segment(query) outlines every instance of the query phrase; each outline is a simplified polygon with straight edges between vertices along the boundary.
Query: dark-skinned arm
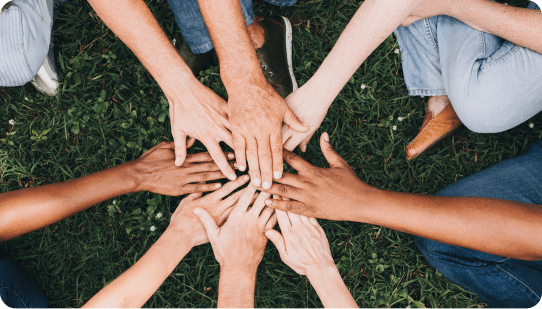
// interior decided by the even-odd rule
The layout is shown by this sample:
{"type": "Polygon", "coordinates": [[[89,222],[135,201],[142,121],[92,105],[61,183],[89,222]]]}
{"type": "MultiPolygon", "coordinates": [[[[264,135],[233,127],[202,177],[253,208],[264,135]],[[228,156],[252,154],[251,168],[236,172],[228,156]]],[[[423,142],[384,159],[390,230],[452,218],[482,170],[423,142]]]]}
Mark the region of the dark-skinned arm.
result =
{"type": "Polygon", "coordinates": [[[449,197],[433,196],[396,192],[374,188],[361,181],[350,167],[332,148],[327,133],[324,133],[320,140],[322,150],[331,168],[318,168],[308,163],[295,154],[285,150],[284,156],[287,163],[298,171],[298,175],[286,174],[271,189],[264,191],[291,199],[290,201],[266,200],[266,204],[272,207],[309,216],[331,220],[353,221],[374,224],[452,245],[459,246],[501,256],[526,260],[542,260],[542,206],[538,205],[491,198],[467,197],[449,197]]]}
{"type": "Polygon", "coordinates": [[[200,184],[196,182],[226,178],[207,152],[187,156],[184,164],[180,168],[174,165],[174,148],[173,143],[163,142],[146,152],[138,159],[80,178],[60,183],[18,190],[0,194],[0,241],[8,240],[52,224],[72,215],[80,212],[96,204],[120,195],[141,191],[150,191],[155,193],[176,196],[196,192],[213,191],[219,188],[221,184],[200,184]]]}

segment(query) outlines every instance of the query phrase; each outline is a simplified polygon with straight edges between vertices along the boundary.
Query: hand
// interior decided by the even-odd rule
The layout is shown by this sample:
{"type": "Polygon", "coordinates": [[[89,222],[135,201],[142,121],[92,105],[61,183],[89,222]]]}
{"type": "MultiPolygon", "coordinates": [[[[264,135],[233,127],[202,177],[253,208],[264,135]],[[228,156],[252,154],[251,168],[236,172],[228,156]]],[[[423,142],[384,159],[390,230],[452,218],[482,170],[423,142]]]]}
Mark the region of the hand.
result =
{"type": "Polygon", "coordinates": [[[332,257],[328,241],[324,232],[315,218],[311,218],[293,213],[276,210],[277,218],[282,234],[274,230],[268,230],[265,234],[276,246],[282,260],[286,264],[299,274],[304,275],[312,271],[313,272],[326,267],[335,267],[334,261],[332,257]]]}
{"type": "Polygon", "coordinates": [[[209,212],[201,208],[194,209],[194,212],[199,218],[205,227],[216,258],[222,267],[230,270],[234,269],[240,272],[255,272],[263,256],[267,242],[267,238],[264,234],[266,230],[272,229],[276,223],[276,217],[272,208],[265,207],[264,200],[271,195],[262,192],[250,208],[250,203],[255,193],[255,189],[249,185],[245,190],[223,226],[219,228],[209,212]]]}
{"type": "MultiPolygon", "coordinates": [[[[222,186],[218,183],[212,184],[200,184],[199,182],[209,181],[226,178],[208,153],[189,154],[181,167],[176,167],[174,163],[175,158],[173,142],[162,142],[146,152],[137,159],[128,163],[133,165],[137,185],[135,191],[148,191],[164,195],[177,196],[189,193],[212,191],[216,190],[222,186]]],[[[233,161],[228,163],[230,168],[233,167],[233,161]]],[[[228,156],[233,159],[234,155],[229,152],[228,156]]],[[[226,156],[223,152],[221,156],[226,156]]]]}
{"type": "Polygon", "coordinates": [[[359,201],[370,197],[375,189],[362,182],[355,173],[348,165],[333,149],[330,143],[328,133],[323,133],[320,142],[323,153],[331,168],[320,168],[312,165],[290,151],[284,150],[285,161],[291,166],[298,171],[298,175],[286,173],[280,180],[276,180],[271,188],[263,191],[286,198],[291,200],[266,199],[265,204],[271,207],[308,216],[333,220],[350,221],[363,205],[359,205],[359,201]]]}
{"type": "Polygon", "coordinates": [[[228,163],[219,145],[219,141],[223,141],[231,147],[233,146],[233,142],[229,127],[226,102],[211,90],[197,81],[191,86],[192,92],[183,93],[183,97],[179,98],[168,98],[172,132],[175,144],[175,166],[181,166],[186,157],[187,136],[193,137],[188,142],[189,144],[194,142],[193,138],[200,140],[205,146],[213,159],[227,178],[234,180],[236,176],[233,170],[228,163]]]}
{"type": "Polygon", "coordinates": [[[183,199],[172,216],[169,227],[181,231],[186,235],[190,235],[190,239],[192,243],[192,247],[209,242],[205,228],[199,218],[194,215],[193,210],[197,208],[205,209],[211,216],[217,226],[221,226],[228,217],[234,206],[242,195],[243,189],[229,196],[230,193],[244,184],[249,180],[249,176],[245,175],[233,181],[230,181],[217,191],[202,197],[202,193],[194,193],[189,195],[183,199]]]}
{"type": "Polygon", "coordinates": [[[284,101],[266,80],[258,85],[254,84],[244,85],[242,89],[228,90],[229,97],[228,107],[233,137],[233,143],[239,169],[244,171],[248,159],[249,172],[254,186],[258,188],[263,184],[263,188],[270,188],[273,178],[278,179],[282,177],[283,168],[282,149],[282,139],[281,130],[283,121],[293,129],[299,132],[309,131],[309,127],[303,126],[284,101]]]}
{"type": "Polygon", "coordinates": [[[285,124],[283,124],[282,135],[284,146],[285,149],[292,151],[299,145],[301,151],[305,152],[309,141],[320,126],[327,113],[329,106],[327,103],[317,103],[320,101],[316,98],[313,98],[306,87],[301,87],[289,95],[285,100],[288,105],[295,115],[305,124],[310,126],[310,130],[304,133],[297,132],[285,124]]]}
{"type": "Polygon", "coordinates": [[[423,0],[414,10],[401,24],[401,26],[405,27],[419,20],[439,15],[449,15],[450,5],[455,5],[448,0],[423,0]]]}

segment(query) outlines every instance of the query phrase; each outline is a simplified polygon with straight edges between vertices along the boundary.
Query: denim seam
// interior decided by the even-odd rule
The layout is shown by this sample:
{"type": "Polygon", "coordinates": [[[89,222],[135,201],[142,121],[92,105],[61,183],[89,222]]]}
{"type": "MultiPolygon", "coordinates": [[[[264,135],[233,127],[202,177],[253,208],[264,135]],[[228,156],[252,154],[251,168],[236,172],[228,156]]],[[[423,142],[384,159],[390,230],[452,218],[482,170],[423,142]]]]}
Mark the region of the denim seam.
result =
{"type": "Polygon", "coordinates": [[[1,287],[0,289],[8,289],[12,291],[14,295],[16,295],[24,306],[26,307],[24,308],[28,308],[28,307],[24,301],[16,292],[16,291],[8,287],[1,287]]]}
{"type": "Polygon", "coordinates": [[[500,266],[496,264],[493,266],[495,266],[499,269],[507,274],[511,277],[515,279],[516,281],[520,283],[527,288],[530,292],[534,294],[536,298],[540,300],[541,298],[526,284],[522,281],[520,280],[516,277],[504,269],[500,267],[498,267],[500,266]]]}
{"type": "Polygon", "coordinates": [[[209,42],[199,46],[198,47],[192,48],[191,49],[195,54],[197,51],[205,49],[209,47],[210,45],[212,48],[212,44],[213,43],[209,42]]]}
{"type": "Polygon", "coordinates": [[[513,56],[516,52],[520,50],[521,47],[517,45],[515,47],[502,57],[490,63],[484,64],[481,67],[480,65],[480,70],[485,70],[493,68],[495,66],[499,65],[503,63],[513,56]]]}
{"type": "Polygon", "coordinates": [[[437,44],[434,38],[433,34],[429,25],[428,19],[424,19],[424,25],[426,29],[426,34],[431,42],[433,43],[433,46],[436,52],[439,53],[439,49],[437,44]]]}
{"type": "Polygon", "coordinates": [[[278,2],[271,0],[265,0],[266,2],[271,4],[274,5],[282,7],[290,7],[296,4],[297,0],[295,1],[290,1],[290,2],[286,4],[284,3],[278,2]]]}
{"type": "Polygon", "coordinates": [[[479,42],[480,46],[480,57],[484,55],[485,55],[486,44],[485,43],[485,37],[483,32],[482,31],[478,31],[479,42]]]}

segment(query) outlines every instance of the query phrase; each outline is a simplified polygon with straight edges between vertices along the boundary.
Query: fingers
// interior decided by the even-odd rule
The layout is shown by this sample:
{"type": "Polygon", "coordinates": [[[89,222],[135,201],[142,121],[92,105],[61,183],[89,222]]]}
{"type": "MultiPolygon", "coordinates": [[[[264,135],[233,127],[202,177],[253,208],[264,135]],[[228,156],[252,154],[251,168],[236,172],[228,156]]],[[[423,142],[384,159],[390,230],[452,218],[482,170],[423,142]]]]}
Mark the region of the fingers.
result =
{"type": "MultiPolygon", "coordinates": [[[[212,158],[211,161],[204,163],[200,163],[192,164],[185,170],[189,174],[203,172],[219,171],[220,169],[216,163],[212,161],[212,158]]],[[[235,169],[234,165],[234,161],[229,161],[228,163],[232,169],[235,169]]],[[[233,154],[229,153],[231,154],[226,154],[233,156],[233,154]]]]}
{"type": "Polygon", "coordinates": [[[307,171],[308,170],[314,167],[314,166],[303,159],[296,154],[288,150],[284,149],[283,151],[283,155],[284,161],[288,163],[288,164],[299,172],[307,171]]]}
{"type": "Polygon", "coordinates": [[[175,164],[176,166],[180,166],[183,164],[186,157],[186,141],[187,135],[183,134],[180,135],[174,138],[175,158],[175,164]]]}
{"type": "MultiPolygon", "coordinates": [[[[188,184],[184,186],[185,191],[189,193],[199,192],[203,192],[214,191],[222,187],[220,186],[223,186],[219,183],[205,184],[198,183],[196,184],[188,184]]],[[[187,199],[188,197],[184,198],[187,199]]]]}
{"type": "MultiPolygon", "coordinates": [[[[213,193],[212,195],[218,199],[222,199],[241,186],[247,182],[250,178],[248,175],[243,175],[235,180],[227,183],[219,190],[218,191],[213,193]]],[[[239,193],[239,197],[234,201],[236,201],[239,199],[240,195],[239,193]]],[[[236,192],[236,194],[238,193],[240,192],[236,192]]]]}
{"type": "Polygon", "coordinates": [[[277,219],[280,227],[283,233],[286,233],[290,231],[291,226],[292,226],[289,218],[286,212],[281,210],[276,210],[275,212],[277,215],[277,219]]]}
{"type": "Polygon", "coordinates": [[[217,235],[218,231],[218,229],[217,225],[215,221],[209,213],[205,210],[201,208],[197,208],[193,210],[194,214],[198,217],[204,226],[207,232],[208,237],[211,241],[215,239],[217,235]]]}
{"type": "Polygon", "coordinates": [[[188,154],[184,162],[195,163],[209,162],[214,160],[208,152],[199,152],[201,153],[189,154],[188,154]]]}
{"type": "MultiPolygon", "coordinates": [[[[257,139],[258,153],[257,152],[259,162],[262,184],[262,188],[266,189],[270,188],[272,183],[273,169],[273,164],[271,151],[270,142],[268,138],[264,138],[262,139],[257,139]]],[[[250,169],[252,169],[252,165],[251,167],[249,163],[250,169]]],[[[282,149],[282,143],[281,146],[282,149]]]]}
{"type": "Polygon", "coordinates": [[[227,178],[234,181],[237,177],[234,171],[227,161],[226,157],[221,149],[219,145],[216,141],[208,141],[203,143],[209,152],[210,156],[211,156],[222,172],[227,178]]]}
{"type": "Polygon", "coordinates": [[[233,133],[233,148],[235,152],[236,156],[236,160],[238,167],[240,171],[245,171],[246,169],[246,158],[245,156],[246,146],[244,137],[241,134],[237,133],[233,133]]]}
{"type": "Polygon", "coordinates": [[[179,205],[179,206],[187,204],[195,200],[196,199],[200,198],[202,195],[201,191],[200,193],[192,193],[187,196],[183,199],[181,201],[179,205]]]}
{"type": "Polygon", "coordinates": [[[320,139],[320,143],[322,151],[324,155],[330,166],[331,167],[349,167],[349,166],[335,151],[331,145],[328,133],[326,132],[324,133],[323,133],[320,139]]]}
{"type": "Polygon", "coordinates": [[[310,126],[303,125],[299,119],[297,117],[291,110],[289,107],[287,107],[283,122],[287,124],[291,129],[300,133],[304,133],[309,131],[310,130],[310,126]]]}
{"type": "MultiPolygon", "coordinates": [[[[292,200],[283,201],[285,200],[266,199],[265,203],[266,205],[275,209],[276,210],[281,210],[304,215],[309,216],[313,215],[311,209],[307,207],[304,203],[292,200]]],[[[280,224],[280,219],[279,222],[280,224]]]]}
{"type": "Polygon", "coordinates": [[[261,213],[259,218],[258,219],[258,224],[262,229],[267,230],[266,226],[271,219],[271,217],[274,213],[275,210],[274,209],[269,207],[265,207],[261,213]]]}
{"type": "Polygon", "coordinates": [[[275,245],[281,256],[286,256],[286,251],[284,239],[282,235],[277,231],[271,229],[265,232],[266,237],[275,245]]]}
{"type": "Polygon", "coordinates": [[[235,216],[239,214],[245,213],[250,205],[250,204],[253,199],[256,189],[251,186],[247,186],[244,191],[231,214],[233,216],[235,216]]]}
{"type": "Polygon", "coordinates": [[[274,183],[270,189],[264,190],[265,192],[295,200],[302,200],[303,196],[303,189],[296,188],[296,187],[284,184],[278,183],[274,183]]]}
{"type": "Polygon", "coordinates": [[[220,171],[216,171],[212,172],[204,171],[206,172],[193,173],[186,176],[187,182],[189,183],[205,181],[209,181],[221,179],[226,178],[222,172],[220,171]]]}
{"type": "Polygon", "coordinates": [[[269,230],[274,228],[277,222],[277,215],[278,214],[274,213],[273,214],[269,220],[268,220],[266,225],[264,229],[265,230],[269,230]]]}
{"type": "Polygon", "coordinates": [[[299,147],[302,152],[306,152],[308,143],[310,139],[311,138],[307,139],[301,142],[300,146],[299,147]]]}
{"type": "Polygon", "coordinates": [[[252,180],[253,185],[258,188],[261,186],[260,169],[258,157],[258,152],[256,140],[252,137],[246,139],[246,158],[248,162],[249,170],[249,174],[252,180]]]}
{"type": "Polygon", "coordinates": [[[188,141],[187,142],[186,148],[188,149],[188,148],[192,147],[196,140],[194,137],[190,137],[188,141]]]}
{"type": "MultiPolygon", "coordinates": [[[[264,202],[266,199],[270,197],[270,195],[269,193],[261,192],[254,203],[251,210],[249,210],[253,213],[254,217],[258,217],[262,214],[260,214],[265,206],[264,202]]],[[[267,217],[266,222],[269,217],[267,217]]]]}
{"type": "Polygon", "coordinates": [[[317,220],[315,220],[317,219],[313,217],[309,217],[309,222],[313,225],[317,227],[321,227],[320,226],[317,220]]]}
{"type": "Polygon", "coordinates": [[[276,134],[271,134],[270,141],[272,157],[273,178],[275,179],[279,179],[282,177],[283,169],[283,164],[282,153],[283,155],[282,147],[283,149],[281,136],[276,134]]]}

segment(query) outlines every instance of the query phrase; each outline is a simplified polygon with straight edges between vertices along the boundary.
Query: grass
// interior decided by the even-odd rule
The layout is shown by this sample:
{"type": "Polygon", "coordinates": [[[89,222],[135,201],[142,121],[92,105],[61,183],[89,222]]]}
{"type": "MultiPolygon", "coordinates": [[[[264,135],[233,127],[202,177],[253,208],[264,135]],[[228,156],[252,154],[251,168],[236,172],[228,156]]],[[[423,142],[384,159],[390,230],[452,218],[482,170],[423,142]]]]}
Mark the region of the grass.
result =
{"type": "MultiPolygon", "coordinates": [[[[61,84],[57,97],[47,97],[37,92],[31,85],[3,90],[0,95],[0,192],[64,181],[89,174],[136,158],[146,150],[163,140],[172,140],[166,102],[160,88],[133,54],[96,16],[86,1],[75,0],[62,6],[55,21],[56,62],[61,84]],[[10,119],[15,119],[15,126],[7,125],[10,119]]],[[[424,114],[425,99],[408,97],[401,70],[396,40],[390,36],[359,69],[336,99],[316,136],[325,131],[330,132],[332,143],[363,180],[376,187],[397,191],[433,194],[452,183],[503,160],[525,152],[529,143],[542,137],[542,114],[514,128],[500,134],[477,134],[463,128],[431,155],[412,162],[406,162],[404,148],[417,133],[424,114]],[[532,130],[527,123],[535,123],[532,130]]],[[[104,286],[113,280],[137,261],[167,227],[168,219],[181,199],[142,192],[119,197],[97,205],[84,212],[35,232],[0,244],[0,252],[9,254],[29,270],[46,293],[52,307],[80,307],[104,286]],[[163,212],[164,218],[156,220],[151,212],[163,212]],[[155,232],[148,231],[151,225],[157,226],[155,232]]],[[[385,228],[365,224],[319,220],[327,234],[337,266],[357,303],[362,307],[415,306],[440,307],[479,307],[483,305],[462,288],[450,282],[428,264],[412,242],[411,236],[385,228]]],[[[300,84],[306,82],[315,72],[360,4],[349,0],[301,1],[291,8],[279,8],[260,1],[255,2],[255,12],[262,15],[277,14],[289,17],[294,27],[294,71],[300,84]]],[[[210,245],[203,245],[193,249],[147,303],[147,307],[216,307],[219,268],[210,245]]],[[[256,293],[256,307],[322,307],[321,302],[305,277],[298,275],[282,263],[276,250],[270,242],[259,269],[256,293]]],[[[173,38],[181,36],[166,0],[151,0],[149,5],[168,35],[173,38]]],[[[217,74],[218,68],[213,67],[202,74],[201,81],[225,98],[226,92],[217,74]]],[[[326,162],[314,137],[303,157],[317,166],[326,166],[326,162]]],[[[198,142],[190,151],[203,151],[204,147],[198,142]]]]}

